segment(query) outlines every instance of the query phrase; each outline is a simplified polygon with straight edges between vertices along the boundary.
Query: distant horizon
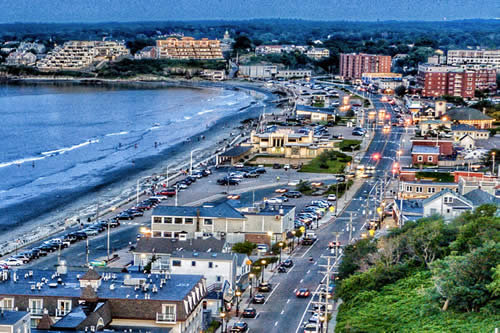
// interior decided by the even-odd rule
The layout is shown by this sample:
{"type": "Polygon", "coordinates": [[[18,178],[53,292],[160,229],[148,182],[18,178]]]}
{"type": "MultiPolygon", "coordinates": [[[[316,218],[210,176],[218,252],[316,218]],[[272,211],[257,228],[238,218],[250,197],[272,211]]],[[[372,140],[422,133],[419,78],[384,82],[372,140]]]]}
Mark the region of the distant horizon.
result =
{"type": "Polygon", "coordinates": [[[473,19],[499,19],[499,8],[498,3],[490,0],[479,2],[475,0],[438,1],[434,0],[421,0],[416,3],[412,0],[338,0],[334,2],[330,0],[186,0],[54,0],[47,1],[17,0],[0,4],[0,20],[1,24],[18,23],[93,23],[116,22],[116,23],[177,21],[182,22],[212,20],[230,20],[235,21],[253,19],[298,19],[328,22],[334,21],[365,22],[390,21],[415,22],[427,21],[434,22],[473,19]]]}

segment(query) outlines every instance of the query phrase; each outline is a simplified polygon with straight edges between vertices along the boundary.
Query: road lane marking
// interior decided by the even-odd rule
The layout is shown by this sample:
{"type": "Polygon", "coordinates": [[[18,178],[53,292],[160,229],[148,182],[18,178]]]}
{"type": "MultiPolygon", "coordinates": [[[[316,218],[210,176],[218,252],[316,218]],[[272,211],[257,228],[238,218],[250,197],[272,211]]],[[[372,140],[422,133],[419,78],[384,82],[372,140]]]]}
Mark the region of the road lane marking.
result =
{"type": "MultiPolygon", "coordinates": [[[[288,299],[286,303],[288,304],[290,301],[290,299],[288,299]]],[[[295,294],[295,291],[294,292],[295,294]]]]}
{"type": "Polygon", "coordinates": [[[311,270],[310,269],[305,273],[308,274],[309,274],[311,270]]]}
{"type": "Polygon", "coordinates": [[[276,321],[274,325],[276,327],[278,325],[278,321],[276,321]]]}
{"type": "Polygon", "coordinates": [[[317,240],[312,244],[314,245],[309,246],[308,250],[305,252],[304,253],[301,257],[303,258],[318,242],[317,240]]]}
{"type": "Polygon", "coordinates": [[[284,310],[282,310],[280,314],[281,315],[285,314],[284,313],[284,310]]]}
{"type": "MultiPolygon", "coordinates": [[[[308,303],[304,312],[300,320],[295,333],[298,333],[301,328],[302,324],[304,321],[305,316],[308,311],[309,308],[314,299],[314,296],[313,296],[308,303]]],[[[320,287],[320,285],[318,285],[313,294],[317,293],[320,287]]],[[[325,277],[326,279],[326,276],[325,277]]]]}
{"type": "Polygon", "coordinates": [[[260,312],[258,312],[255,317],[254,319],[257,319],[260,314],[260,312]]]}
{"type": "Polygon", "coordinates": [[[277,283],[276,285],[270,293],[268,297],[267,296],[264,302],[265,305],[266,303],[271,297],[274,292],[278,287],[280,284],[281,283],[277,283]]]}
{"type": "Polygon", "coordinates": [[[304,280],[302,278],[299,282],[299,283],[303,283],[304,280]]]}

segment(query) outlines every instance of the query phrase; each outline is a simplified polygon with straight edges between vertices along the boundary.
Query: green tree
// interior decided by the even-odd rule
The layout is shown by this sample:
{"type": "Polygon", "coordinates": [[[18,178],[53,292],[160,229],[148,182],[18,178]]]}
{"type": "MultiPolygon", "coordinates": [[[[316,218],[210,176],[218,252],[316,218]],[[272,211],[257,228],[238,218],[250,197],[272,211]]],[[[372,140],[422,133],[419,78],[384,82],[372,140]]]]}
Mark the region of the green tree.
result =
{"type": "Polygon", "coordinates": [[[241,253],[245,254],[250,255],[257,246],[256,244],[248,241],[243,242],[235,243],[232,247],[232,251],[237,253],[241,253]]]}
{"type": "Polygon", "coordinates": [[[359,270],[361,266],[366,260],[369,256],[377,251],[377,247],[376,242],[374,242],[369,239],[362,239],[353,244],[347,245],[344,249],[343,254],[343,258],[339,266],[338,271],[338,277],[341,279],[345,279],[359,270]]]}
{"type": "Polygon", "coordinates": [[[493,296],[500,296],[500,265],[498,265],[494,268],[492,268],[493,275],[492,276],[493,281],[489,284],[487,286],[488,290],[492,293],[493,296]]]}
{"type": "Polygon", "coordinates": [[[402,85],[399,86],[395,88],[395,93],[398,97],[402,97],[404,96],[406,92],[406,88],[402,85]]]}

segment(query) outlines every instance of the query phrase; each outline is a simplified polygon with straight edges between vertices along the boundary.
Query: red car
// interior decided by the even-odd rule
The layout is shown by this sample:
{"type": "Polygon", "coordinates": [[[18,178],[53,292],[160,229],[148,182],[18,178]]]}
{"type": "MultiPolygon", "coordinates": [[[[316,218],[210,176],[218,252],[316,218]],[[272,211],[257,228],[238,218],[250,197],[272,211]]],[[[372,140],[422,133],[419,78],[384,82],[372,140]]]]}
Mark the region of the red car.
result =
{"type": "Polygon", "coordinates": [[[296,293],[296,297],[301,298],[306,298],[310,296],[310,290],[306,288],[300,288],[296,293]]]}
{"type": "Polygon", "coordinates": [[[160,191],[156,193],[156,195],[160,195],[167,196],[171,197],[176,195],[176,193],[175,189],[169,188],[160,191]]]}

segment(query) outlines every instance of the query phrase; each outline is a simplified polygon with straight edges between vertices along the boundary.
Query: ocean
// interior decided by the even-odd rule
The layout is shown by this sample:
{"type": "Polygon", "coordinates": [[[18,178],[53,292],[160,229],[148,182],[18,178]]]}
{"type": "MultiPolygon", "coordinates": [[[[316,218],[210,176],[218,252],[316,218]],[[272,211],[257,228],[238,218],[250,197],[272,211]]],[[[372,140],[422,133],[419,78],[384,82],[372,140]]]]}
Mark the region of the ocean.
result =
{"type": "MultiPolygon", "coordinates": [[[[133,184],[139,173],[149,174],[149,169],[173,155],[179,156],[181,149],[173,151],[173,147],[182,143],[201,139],[198,135],[228,119],[255,104],[255,97],[241,90],[215,88],[184,88],[178,87],[133,89],[129,88],[84,86],[71,84],[57,85],[0,85],[0,230],[11,230],[28,222],[51,220],[56,217],[64,219],[85,204],[81,198],[115,184],[106,194],[116,194],[124,183],[133,184]]],[[[228,126],[235,125],[228,121],[228,126]]]]}

